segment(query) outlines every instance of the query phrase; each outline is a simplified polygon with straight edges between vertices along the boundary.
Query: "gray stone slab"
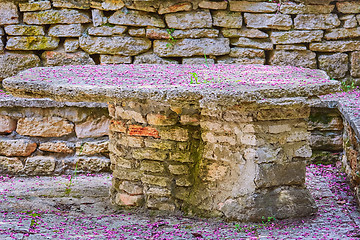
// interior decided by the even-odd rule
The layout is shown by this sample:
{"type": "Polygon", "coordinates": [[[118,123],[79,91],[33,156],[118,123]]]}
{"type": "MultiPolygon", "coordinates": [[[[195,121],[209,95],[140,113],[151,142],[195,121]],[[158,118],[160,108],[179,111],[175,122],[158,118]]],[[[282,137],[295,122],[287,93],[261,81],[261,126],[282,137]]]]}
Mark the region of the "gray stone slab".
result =
{"type": "Polygon", "coordinates": [[[147,99],[165,101],[183,101],[187,102],[200,101],[202,105],[217,104],[222,105],[235,104],[241,102],[252,102],[263,99],[293,97],[311,97],[341,90],[340,83],[329,78],[324,71],[292,67],[249,65],[214,65],[207,67],[203,65],[110,65],[108,66],[69,66],[46,68],[34,68],[23,72],[13,77],[8,78],[3,81],[3,86],[10,92],[16,96],[27,97],[49,97],[58,101],[81,101],[104,102],[125,99],[147,99]]]}

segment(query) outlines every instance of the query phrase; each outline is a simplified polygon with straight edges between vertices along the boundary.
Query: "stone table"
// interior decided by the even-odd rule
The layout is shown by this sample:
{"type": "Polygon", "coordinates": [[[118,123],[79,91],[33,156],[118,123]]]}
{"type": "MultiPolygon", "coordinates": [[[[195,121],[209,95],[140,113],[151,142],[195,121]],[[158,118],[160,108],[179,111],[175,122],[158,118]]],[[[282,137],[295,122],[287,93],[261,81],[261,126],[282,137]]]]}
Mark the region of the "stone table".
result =
{"type": "Polygon", "coordinates": [[[168,211],[180,210],[188,214],[216,217],[220,216],[230,220],[254,221],[266,217],[285,218],[307,216],[317,211],[314,202],[304,184],[307,159],[311,157],[306,119],[310,112],[308,102],[322,95],[341,90],[339,82],[330,80],[323,71],[300,68],[256,65],[110,65],[106,66],[72,66],[30,69],[3,81],[5,88],[17,97],[49,97],[59,101],[109,102],[109,111],[112,118],[110,129],[110,152],[113,174],[112,186],[110,190],[111,200],[115,205],[138,207],[168,211]]]}

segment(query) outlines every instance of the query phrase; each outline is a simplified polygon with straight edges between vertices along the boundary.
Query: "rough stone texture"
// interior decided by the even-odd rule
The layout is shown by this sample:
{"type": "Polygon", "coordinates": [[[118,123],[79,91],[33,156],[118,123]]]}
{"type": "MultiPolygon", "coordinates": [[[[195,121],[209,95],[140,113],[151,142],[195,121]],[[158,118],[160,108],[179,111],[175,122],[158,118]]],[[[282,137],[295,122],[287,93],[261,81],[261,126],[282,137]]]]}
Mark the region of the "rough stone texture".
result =
{"type": "Polygon", "coordinates": [[[36,2],[20,3],[19,4],[19,8],[21,12],[34,11],[38,11],[47,10],[51,9],[51,2],[49,1],[40,1],[36,2]]]}
{"type": "Polygon", "coordinates": [[[37,12],[25,12],[23,21],[28,24],[33,24],[37,25],[46,24],[68,24],[83,23],[87,23],[91,22],[91,20],[88,15],[86,15],[76,10],[71,10],[66,9],[62,10],[49,10],[37,12]]]}
{"type": "Polygon", "coordinates": [[[43,142],[45,143],[40,143],[39,147],[39,151],[40,150],[48,152],[63,153],[72,153],[74,152],[73,148],[69,147],[66,142],[43,142]]]}
{"type": "Polygon", "coordinates": [[[233,29],[229,28],[231,29],[222,29],[221,31],[225,38],[226,37],[230,37],[230,38],[235,37],[239,37],[256,38],[266,38],[270,36],[268,34],[257,29],[249,29],[245,28],[239,29],[233,29]]]}
{"type": "Polygon", "coordinates": [[[111,0],[90,0],[91,8],[95,8],[101,10],[112,10],[110,11],[118,10],[124,7],[125,5],[123,1],[121,0],[115,0],[117,1],[111,0]]]}
{"type": "Polygon", "coordinates": [[[17,37],[8,37],[8,40],[6,45],[6,49],[11,50],[52,50],[57,48],[59,44],[59,40],[58,38],[42,36],[21,36],[17,37]]]}
{"type": "Polygon", "coordinates": [[[360,13],[360,3],[356,1],[352,1],[354,2],[338,2],[337,1],[336,6],[339,12],[344,13],[360,13]]]}
{"type": "Polygon", "coordinates": [[[36,156],[32,157],[28,157],[25,162],[24,171],[26,174],[31,175],[47,175],[52,173],[55,169],[55,160],[53,157],[47,156],[36,156]]]}
{"type": "Polygon", "coordinates": [[[152,28],[147,28],[146,31],[146,37],[150,39],[170,39],[171,36],[166,29],[152,28]]]}
{"type": "Polygon", "coordinates": [[[303,44],[294,45],[290,45],[284,44],[286,45],[276,45],[276,50],[307,50],[307,47],[303,44]]]}
{"type": "Polygon", "coordinates": [[[82,123],[78,124],[75,125],[75,131],[78,138],[85,138],[96,137],[107,136],[109,132],[109,127],[110,121],[107,117],[103,117],[99,119],[90,119],[82,123]]]}
{"type": "Polygon", "coordinates": [[[158,13],[162,15],[163,14],[173,13],[175,12],[188,11],[192,10],[192,4],[188,2],[178,3],[172,4],[174,3],[166,4],[166,1],[165,4],[163,3],[160,4],[160,9],[159,7],[158,13]]]}
{"type": "Polygon", "coordinates": [[[150,51],[134,57],[134,64],[178,64],[178,62],[174,60],[170,60],[159,57],[158,55],[150,51]]]}
{"type": "Polygon", "coordinates": [[[76,146],[76,154],[79,155],[92,155],[109,152],[108,149],[109,142],[107,141],[98,141],[96,142],[87,142],[77,143],[76,146]]]}
{"type": "Polygon", "coordinates": [[[174,30],[174,32],[170,35],[174,38],[214,38],[219,36],[219,30],[215,29],[187,29],[185,30],[174,30]]]}
{"type": "Polygon", "coordinates": [[[343,21],[343,27],[346,28],[353,28],[357,27],[358,23],[357,24],[356,16],[353,14],[349,14],[351,15],[345,15],[338,18],[342,21],[343,21]]]}
{"type": "Polygon", "coordinates": [[[355,41],[349,40],[347,41],[324,41],[320,43],[310,43],[309,48],[310,50],[320,52],[341,52],[356,51],[360,50],[360,43],[359,41],[355,41]]]}
{"type": "Polygon", "coordinates": [[[54,51],[46,51],[42,53],[41,58],[43,61],[44,66],[53,66],[74,65],[94,65],[95,63],[91,57],[88,55],[90,54],[80,51],[68,53],[61,49],[58,50],[54,51]]]}
{"type": "Polygon", "coordinates": [[[102,26],[98,27],[92,27],[88,29],[88,34],[94,36],[106,36],[117,35],[121,35],[125,32],[127,28],[123,26],[111,26],[113,27],[107,26],[102,26]]]}
{"type": "Polygon", "coordinates": [[[139,37],[145,37],[146,33],[146,30],[143,28],[130,28],[128,31],[128,32],[130,36],[139,37]]]}
{"type": "Polygon", "coordinates": [[[326,32],[324,36],[325,39],[328,40],[333,40],[349,38],[355,38],[360,37],[360,27],[356,28],[342,28],[332,29],[326,32]]]}
{"type": "Polygon", "coordinates": [[[338,27],[341,23],[336,14],[300,14],[295,17],[294,22],[295,29],[304,29],[308,30],[321,29],[330,29],[338,27]]]}
{"type": "Polygon", "coordinates": [[[213,59],[206,59],[206,61],[204,57],[193,57],[191,58],[183,58],[182,64],[205,64],[207,62],[209,64],[214,64],[215,62],[215,60],[213,59]]]}
{"type": "Polygon", "coordinates": [[[0,140],[0,155],[4,155],[9,157],[16,156],[29,156],[36,150],[37,146],[37,144],[29,140],[20,139],[18,140],[0,140]]]}
{"type": "Polygon", "coordinates": [[[211,28],[212,24],[212,18],[209,10],[201,10],[203,11],[183,12],[167,14],[165,16],[165,21],[169,28],[180,29],[202,28],[211,28]]]}
{"type": "Polygon", "coordinates": [[[239,64],[244,65],[255,64],[259,64],[264,65],[265,63],[265,58],[236,58],[230,57],[224,56],[226,57],[221,57],[217,59],[217,63],[220,64],[239,64]]]}
{"type": "Polygon", "coordinates": [[[278,8],[277,3],[265,2],[259,2],[239,1],[231,1],[230,4],[230,11],[248,12],[255,13],[269,13],[276,12],[278,8]]]}
{"type": "Polygon", "coordinates": [[[62,8],[68,8],[85,9],[89,9],[90,7],[90,1],[88,0],[79,0],[75,1],[71,0],[52,0],[53,7],[62,8]]]}
{"type": "Polygon", "coordinates": [[[77,165],[77,169],[81,172],[81,171],[88,172],[97,172],[106,171],[109,169],[110,161],[108,158],[103,157],[91,156],[93,157],[79,156],[76,160],[77,165]]]}
{"type": "Polygon", "coordinates": [[[212,25],[215,26],[229,28],[242,28],[242,17],[241,13],[237,12],[219,11],[216,11],[212,12],[212,17],[213,21],[212,25]]]}
{"type": "Polygon", "coordinates": [[[244,16],[245,22],[247,27],[250,28],[268,29],[287,30],[291,29],[293,23],[290,15],[280,14],[259,14],[245,13],[244,16]]]}
{"type": "Polygon", "coordinates": [[[92,22],[94,27],[97,27],[102,25],[106,23],[107,22],[107,18],[105,17],[104,16],[103,12],[98,9],[92,9],[92,22]]]}
{"type": "Polygon", "coordinates": [[[9,174],[17,174],[22,171],[24,167],[20,159],[16,157],[8,157],[0,156],[0,171],[9,174]]]}
{"type": "MultiPolygon", "coordinates": [[[[118,64],[131,63],[132,61],[131,57],[129,56],[111,55],[100,55],[100,63],[103,64],[118,64]]],[[[137,55],[136,57],[138,57],[137,55]]]]}
{"type": "Polygon", "coordinates": [[[310,51],[291,51],[279,50],[275,50],[271,56],[270,57],[270,64],[273,65],[280,65],[282,66],[291,65],[299,67],[312,68],[317,68],[316,55],[314,52],[310,51]]]}
{"type": "Polygon", "coordinates": [[[331,13],[334,9],[335,5],[321,5],[305,4],[301,3],[299,4],[291,2],[286,2],[280,5],[280,12],[284,14],[327,14],[331,13]]]}
{"type": "Polygon", "coordinates": [[[358,51],[354,52],[353,51],[350,55],[351,67],[351,71],[350,69],[351,76],[356,77],[360,77],[360,52],[358,51]]]}
{"type": "Polygon", "coordinates": [[[341,134],[335,134],[331,132],[326,132],[324,133],[319,133],[317,134],[315,133],[311,135],[310,142],[312,149],[317,150],[325,150],[330,149],[333,151],[341,151],[343,148],[343,138],[341,134]]]}
{"type": "Polygon", "coordinates": [[[5,134],[10,133],[16,129],[17,122],[16,121],[16,120],[11,118],[11,117],[0,115],[0,134],[5,134]]]}
{"type": "Polygon", "coordinates": [[[8,25],[4,28],[7,35],[19,35],[17,36],[26,35],[31,35],[29,36],[36,35],[45,35],[44,28],[43,26],[25,25],[8,25]]]}
{"type": "Polygon", "coordinates": [[[121,10],[119,10],[114,13],[108,20],[108,22],[112,24],[125,25],[142,27],[143,26],[148,26],[164,28],[165,26],[164,22],[163,21],[159,16],[150,14],[145,12],[130,10],[129,10],[125,12],[121,10]]]}
{"type": "Polygon", "coordinates": [[[0,17],[1,15],[0,21],[0,25],[4,25],[15,24],[19,23],[19,19],[17,7],[14,3],[8,2],[3,2],[0,2],[0,17]]]}
{"type": "Polygon", "coordinates": [[[133,56],[145,52],[151,48],[151,41],[147,39],[130,37],[122,37],[118,36],[110,37],[83,37],[83,36],[79,38],[80,46],[82,49],[90,54],[111,54],[116,55],[133,56]]]}
{"type": "Polygon", "coordinates": [[[154,46],[154,53],[161,57],[175,57],[182,56],[187,57],[199,55],[203,56],[204,54],[209,55],[223,55],[229,53],[230,49],[229,44],[229,40],[225,38],[213,38],[215,39],[207,38],[203,38],[199,39],[182,39],[177,41],[173,46],[169,47],[168,46],[169,41],[155,40],[153,44],[154,46]]]}
{"type": "Polygon", "coordinates": [[[211,9],[217,10],[220,9],[226,9],[227,7],[227,2],[225,1],[215,2],[206,0],[199,2],[199,6],[200,8],[211,9]]]}
{"type": "Polygon", "coordinates": [[[0,79],[6,78],[14,75],[21,71],[29,68],[36,67],[40,65],[40,59],[37,55],[33,54],[25,54],[8,52],[4,51],[6,52],[4,54],[0,54],[0,79]]]}
{"type": "Polygon", "coordinates": [[[257,48],[267,50],[272,50],[273,48],[273,44],[270,42],[265,41],[261,39],[251,39],[243,37],[240,37],[236,39],[232,39],[231,44],[231,45],[240,47],[244,47],[257,48]]]}
{"type": "Polygon", "coordinates": [[[76,38],[67,38],[66,40],[65,38],[64,47],[64,51],[67,52],[76,52],[74,51],[78,50],[79,46],[79,40],[76,38]]]}
{"type": "Polygon", "coordinates": [[[17,127],[16,132],[22,135],[29,136],[52,137],[58,137],[70,134],[73,132],[74,127],[73,123],[70,122],[62,118],[56,117],[45,117],[41,118],[23,118],[19,119],[17,127]]]}
{"type": "Polygon", "coordinates": [[[344,53],[335,53],[337,54],[326,55],[322,55],[318,56],[319,68],[327,72],[327,74],[331,77],[335,79],[339,79],[344,78],[348,71],[348,55],[344,53]]]}
{"type": "Polygon", "coordinates": [[[236,48],[231,48],[231,50],[229,54],[230,57],[245,58],[265,58],[265,51],[260,49],[244,48],[234,47],[236,48]]]}
{"type": "Polygon", "coordinates": [[[81,36],[82,32],[82,28],[81,24],[69,24],[65,25],[56,25],[50,26],[50,27],[48,31],[49,36],[58,37],[77,37],[81,36]]]}
{"type": "Polygon", "coordinates": [[[290,44],[303,43],[318,42],[322,40],[323,35],[323,31],[319,30],[320,31],[298,31],[294,30],[296,31],[280,32],[272,32],[270,36],[271,41],[275,44],[290,44]]]}

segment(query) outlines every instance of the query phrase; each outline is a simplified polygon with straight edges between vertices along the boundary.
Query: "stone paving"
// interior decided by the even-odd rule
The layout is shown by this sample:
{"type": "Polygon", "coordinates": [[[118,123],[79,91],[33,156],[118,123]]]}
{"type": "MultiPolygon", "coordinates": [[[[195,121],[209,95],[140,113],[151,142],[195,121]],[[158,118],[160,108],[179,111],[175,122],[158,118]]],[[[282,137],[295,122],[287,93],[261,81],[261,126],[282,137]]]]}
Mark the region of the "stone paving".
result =
{"type": "Polygon", "coordinates": [[[266,224],[252,223],[224,222],[217,219],[201,219],[185,217],[180,215],[161,215],[157,212],[145,211],[130,211],[115,209],[110,205],[108,197],[108,190],[111,184],[111,175],[107,174],[87,175],[78,175],[72,179],[72,183],[69,188],[69,176],[23,178],[19,177],[0,177],[0,239],[360,239],[360,215],[345,176],[332,166],[320,166],[310,165],[307,170],[307,185],[315,199],[319,210],[317,214],[309,218],[281,221],[282,220],[265,219],[266,224]]]}

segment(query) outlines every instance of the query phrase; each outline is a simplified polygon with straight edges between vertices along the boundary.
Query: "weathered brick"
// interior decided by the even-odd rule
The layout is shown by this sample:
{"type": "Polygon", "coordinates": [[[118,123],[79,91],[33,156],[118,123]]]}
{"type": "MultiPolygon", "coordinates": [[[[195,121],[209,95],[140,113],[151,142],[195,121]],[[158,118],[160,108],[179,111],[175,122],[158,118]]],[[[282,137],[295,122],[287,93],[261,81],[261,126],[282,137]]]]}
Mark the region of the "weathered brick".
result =
{"type": "Polygon", "coordinates": [[[58,137],[71,134],[74,130],[74,124],[62,118],[56,117],[45,117],[41,118],[23,118],[19,119],[16,131],[18,133],[21,135],[31,136],[50,137],[58,137]]]}
{"type": "Polygon", "coordinates": [[[182,176],[178,177],[175,181],[175,183],[177,186],[186,187],[192,186],[193,184],[189,176],[182,176]]]}
{"type": "Polygon", "coordinates": [[[299,4],[291,2],[286,2],[280,5],[280,12],[284,14],[328,14],[332,12],[335,6],[333,5],[323,5],[303,4],[301,3],[299,4]]]}
{"type": "Polygon", "coordinates": [[[109,127],[110,131],[117,132],[127,133],[126,132],[127,129],[125,123],[121,121],[119,121],[111,120],[110,126],[109,127]]]}
{"type": "Polygon", "coordinates": [[[270,65],[278,65],[285,66],[289,65],[299,67],[312,68],[316,68],[317,66],[316,55],[314,52],[310,51],[299,51],[295,50],[291,51],[279,50],[274,50],[270,56],[270,65]]]}
{"type": "Polygon", "coordinates": [[[68,153],[72,153],[75,151],[70,147],[68,146],[66,142],[43,142],[45,143],[40,143],[39,148],[39,150],[50,152],[68,153]]]}
{"type": "Polygon", "coordinates": [[[123,190],[124,191],[128,194],[133,195],[142,195],[143,193],[143,186],[137,182],[126,181],[122,181],[118,186],[119,190],[123,190]]]}
{"type": "Polygon", "coordinates": [[[170,185],[171,181],[170,178],[159,176],[147,175],[143,175],[143,177],[141,177],[141,181],[144,183],[150,184],[153,185],[165,187],[169,185],[170,185]]]}
{"type": "Polygon", "coordinates": [[[25,12],[23,17],[24,19],[23,21],[28,24],[42,25],[43,24],[68,24],[83,23],[87,23],[91,22],[91,20],[88,15],[82,13],[77,10],[72,10],[64,9],[62,10],[49,10],[37,12],[25,12]]]}
{"type": "Polygon", "coordinates": [[[319,68],[327,72],[328,75],[332,78],[338,79],[341,78],[345,77],[348,71],[348,55],[345,53],[334,53],[336,54],[326,55],[319,55],[318,58],[319,68]]]}
{"type": "Polygon", "coordinates": [[[65,38],[64,47],[64,51],[67,52],[75,52],[79,47],[79,43],[78,39],[72,38],[67,38],[66,40],[65,38]]]}
{"type": "Polygon", "coordinates": [[[216,135],[212,132],[203,132],[201,136],[203,140],[204,141],[212,143],[218,143],[216,142],[223,143],[228,143],[231,145],[235,145],[237,142],[235,136],[228,136],[220,135],[216,135]]]}
{"type": "Polygon", "coordinates": [[[19,3],[19,7],[21,12],[34,11],[39,11],[51,9],[51,5],[50,1],[41,1],[37,2],[21,3],[19,3]]]}
{"type": "Polygon", "coordinates": [[[144,139],[141,137],[125,136],[121,136],[117,141],[117,143],[123,145],[127,147],[143,147],[144,145],[144,139]]]}
{"type": "Polygon", "coordinates": [[[204,0],[200,2],[199,5],[200,8],[211,9],[217,10],[220,9],[224,9],[224,11],[227,7],[227,3],[228,5],[227,1],[213,2],[214,1],[204,0]]]}
{"type": "Polygon", "coordinates": [[[300,43],[317,42],[322,40],[323,35],[323,31],[319,30],[315,31],[297,31],[277,32],[272,32],[270,37],[271,41],[275,44],[291,44],[300,43]]]}
{"type": "Polygon", "coordinates": [[[242,37],[237,38],[239,39],[232,39],[231,41],[231,45],[241,47],[246,47],[262,49],[267,50],[273,50],[273,44],[270,42],[265,40],[259,39],[253,39],[242,37]]]}
{"type": "Polygon", "coordinates": [[[139,206],[143,203],[144,199],[144,196],[142,195],[137,195],[133,196],[128,194],[122,193],[117,193],[116,195],[115,202],[117,205],[124,206],[139,206]]]}
{"type": "Polygon", "coordinates": [[[108,36],[117,35],[121,35],[126,31],[127,27],[123,26],[100,26],[96,27],[92,27],[88,29],[88,33],[89,35],[98,36],[108,36]]]}
{"type": "Polygon", "coordinates": [[[14,37],[8,37],[7,43],[6,45],[6,49],[11,50],[52,50],[58,47],[59,43],[59,39],[55,37],[37,36],[18,36],[14,37]]]}
{"type": "Polygon", "coordinates": [[[130,125],[129,128],[128,134],[132,136],[142,136],[149,137],[160,138],[158,130],[154,128],[150,127],[144,127],[137,125],[130,125]]]}
{"type": "Polygon", "coordinates": [[[0,134],[9,133],[10,133],[16,129],[17,124],[16,120],[11,118],[11,117],[0,115],[0,134]]]}
{"type": "Polygon", "coordinates": [[[121,168],[121,166],[120,165],[116,165],[115,169],[113,172],[113,177],[121,180],[138,181],[140,180],[143,175],[143,173],[139,171],[127,168],[121,168]]]}
{"type": "Polygon", "coordinates": [[[156,186],[152,186],[147,189],[146,190],[146,195],[151,196],[168,197],[172,196],[171,195],[171,191],[169,189],[156,186]]]}
{"type": "Polygon", "coordinates": [[[112,24],[121,25],[135,26],[140,27],[144,27],[148,26],[164,28],[165,24],[163,20],[158,16],[150,14],[146,12],[130,10],[126,11],[118,10],[108,19],[108,22],[112,24]]]}
{"type": "Polygon", "coordinates": [[[37,35],[45,35],[44,28],[43,26],[27,25],[8,25],[4,28],[7,35],[19,35],[17,36],[26,35],[34,36],[37,35]]]}
{"type": "Polygon", "coordinates": [[[341,28],[331,29],[325,33],[324,38],[327,40],[333,40],[349,38],[353,38],[360,37],[360,27],[356,28],[341,28]]]}
{"type": "Polygon", "coordinates": [[[173,161],[177,161],[185,163],[189,162],[193,162],[193,159],[190,158],[190,152],[180,152],[172,151],[169,156],[169,160],[173,161]]]}
{"type": "Polygon", "coordinates": [[[4,25],[15,24],[19,23],[19,17],[17,7],[15,3],[11,3],[10,1],[8,2],[0,2],[0,17],[1,15],[0,21],[0,25],[4,25]]]}
{"type": "Polygon", "coordinates": [[[292,20],[290,15],[280,14],[261,14],[245,13],[244,16],[245,22],[247,27],[250,28],[274,29],[283,30],[287,30],[291,29],[292,25],[292,20]]]}
{"type": "Polygon", "coordinates": [[[352,1],[350,2],[338,2],[337,1],[336,6],[339,12],[344,13],[360,13],[360,3],[357,1],[352,1]]]}
{"type": "Polygon", "coordinates": [[[178,141],[186,141],[189,139],[189,135],[188,130],[183,128],[178,127],[174,127],[169,129],[164,129],[160,131],[160,138],[163,139],[178,141]]]}
{"type": "Polygon", "coordinates": [[[165,16],[165,20],[169,28],[180,29],[202,28],[211,28],[212,24],[212,18],[209,10],[200,10],[202,11],[182,12],[166,14],[165,16]]]}
{"type": "Polygon", "coordinates": [[[181,115],[180,118],[180,123],[184,125],[192,125],[196,126],[200,124],[200,116],[198,115],[181,115]]]}
{"type": "Polygon", "coordinates": [[[125,5],[123,1],[121,0],[115,0],[117,1],[111,0],[90,0],[90,6],[91,8],[95,8],[100,10],[104,10],[111,11],[122,9],[125,5]]]}
{"type": "Polygon", "coordinates": [[[64,25],[51,25],[48,31],[49,36],[58,37],[79,37],[82,35],[82,31],[83,29],[81,24],[68,24],[64,25]]]}
{"type": "Polygon", "coordinates": [[[344,52],[359,51],[360,49],[360,41],[350,40],[343,41],[324,41],[320,43],[310,43],[309,48],[311,51],[322,52],[344,52]]]}
{"type": "Polygon", "coordinates": [[[145,140],[144,138],[145,145],[146,147],[159,149],[164,150],[171,150],[175,148],[175,142],[171,141],[156,139],[146,138],[145,140]]]}
{"type": "Polygon", "coordinates": [[[201,170],[201,178],[206,181],[215,181],[222,180],[225,176],[228,171],[228,167],[215,162],[206,166],[205,168],[201,170]]]}
{"type": "Polygon", "coordinates": [[[26,174],[31,175],[48,175],[53,173],[55,169],[55,158],[50,156],[35,156],[33,157],[28,157],[25,162],[24,170],[26,174]]]}
{"type": "Polygon", "coordinates": [[[167,153],[166,151],[150,149],[142,148],[138,149],[134,149],[132,153],[133,157],[136,159],[141,160],[146,159],[153,160],[164,161],[166,158],[167,160],[167,153]]]}
{"type": "Polygon", "coordinates": [[[0,172],[3,173],[17,174],[22,171],[24,167],[21,160],[19,158],[15,157],[8,157],[0,156],[0,172]]]}
{"type": "Polygon", "coordinates": [[[295,17],[294,22],[295,29],[315,30],[316,29],[330,29],[338,27],[341,23],[336,14],[300,14],[295,17]]]}
{"type": "Polygon", "coordinates": [[[110,159],[109,159],[106,157],[90,156],[92,157],[86,156],[78,156],[76,159],[77,170],[81,171],[90,172],[95,172],[108,171],[110,164],[110,159]]]}
{"type": "Polygon", "coordinates": [[[175,175],[179,175],[188,174],[189,172],[189,167],[185,165],[169,165],[169,169],[170,173],[174,174],[175,175]]]}
{"type": "Polygon", "coordinates": [[[269,13],[276,12],[278,8],[277,3],[265,2],[259,2],[239,1],[231,1],[230,4],[230,11],[250,12],[253,13],[269,13]]]}
{"type": "Polygon", "coordinates": [[[147,161],[145,160],[141,162],[140,166],[140,170],[144,172],[159,173],[163,173],[165,171],[165,167],[164,166],[161,162],[155,161],[147,161]]]}
{"type": "Polygon", "coordinates": [[[228,28],[242,28],[242,17],[241,13],[237,12],[221,11],[214,11],[213,13],[212,11],[213,26],[223,27],[228,28]]]}
{"type": "Polygon", "coordinates": [[[192,5],[190,2],[186,2],[171,4],[166,4],[166,2],[161,4],[160,3],[159,11],[158,9],[158,14],[166,14],[171,13],[184,11],[188,11],[192,10],[192,5]]]}
{"type": "Polygon", "coordinates": [[[291,131],[291,128],[289,124],[279,124],[275,125],[270,125],[269,128],[269,133],[273,134],[277,134],[279,133],[291,131]]]}
{"type": "Polygon", "coordinates": [[[94,119],[91,118],[86,121],[82,123],[78,124],[75,125],[75,131],[78,138],[97,137],[105,136],[109,135],[109,129],[110,121],[109,119],[105,117],[100,117],[102,118],[94,119]]]}
{"type": "Polygon", "coordinates": [[[351,68],[351,76],[356,77],[360,77],[360,51],[354,51],[356,52],[352,52],[350,56],[351,68]]]}
{"type": "Polygon", "coordinates": [[[81,142],[76,143],[76,154],[80,156],[81,155],[92,155],[104,153],[109,152],[108,148],[109,142],[107,141],[86,141],[88,142],[84,142],[80,143],[81,142]]]}
{"type": "Polygon", "coordinates": [[[146,115],[147,120],[150,125],[165,126],[173,125],[177,123],[178,121],[178,116],[176,115],[165,115],[153,113],[151,113],[146,115]]]}
{"type": "Polygon", "coordinates": [[[123,108],[119,106],[116,106],[115,109],[115,118],[117,118],[131,120],[133,119],[134,120],[137,122],[142,123],[146,123],[146,121],[144,117],[143,117],[141,113],[131,110],[126,110],[123,108]]]}
{"type": "Polygon", "coordinates": [[[269,36],[268,34],[264,32],[257,29],[249,29],[245,28],[239,29],[225,28],[221,30],[221,31],[225,38],[226,37],[238,37],[257,38],[268,38],[269,36]]]}

